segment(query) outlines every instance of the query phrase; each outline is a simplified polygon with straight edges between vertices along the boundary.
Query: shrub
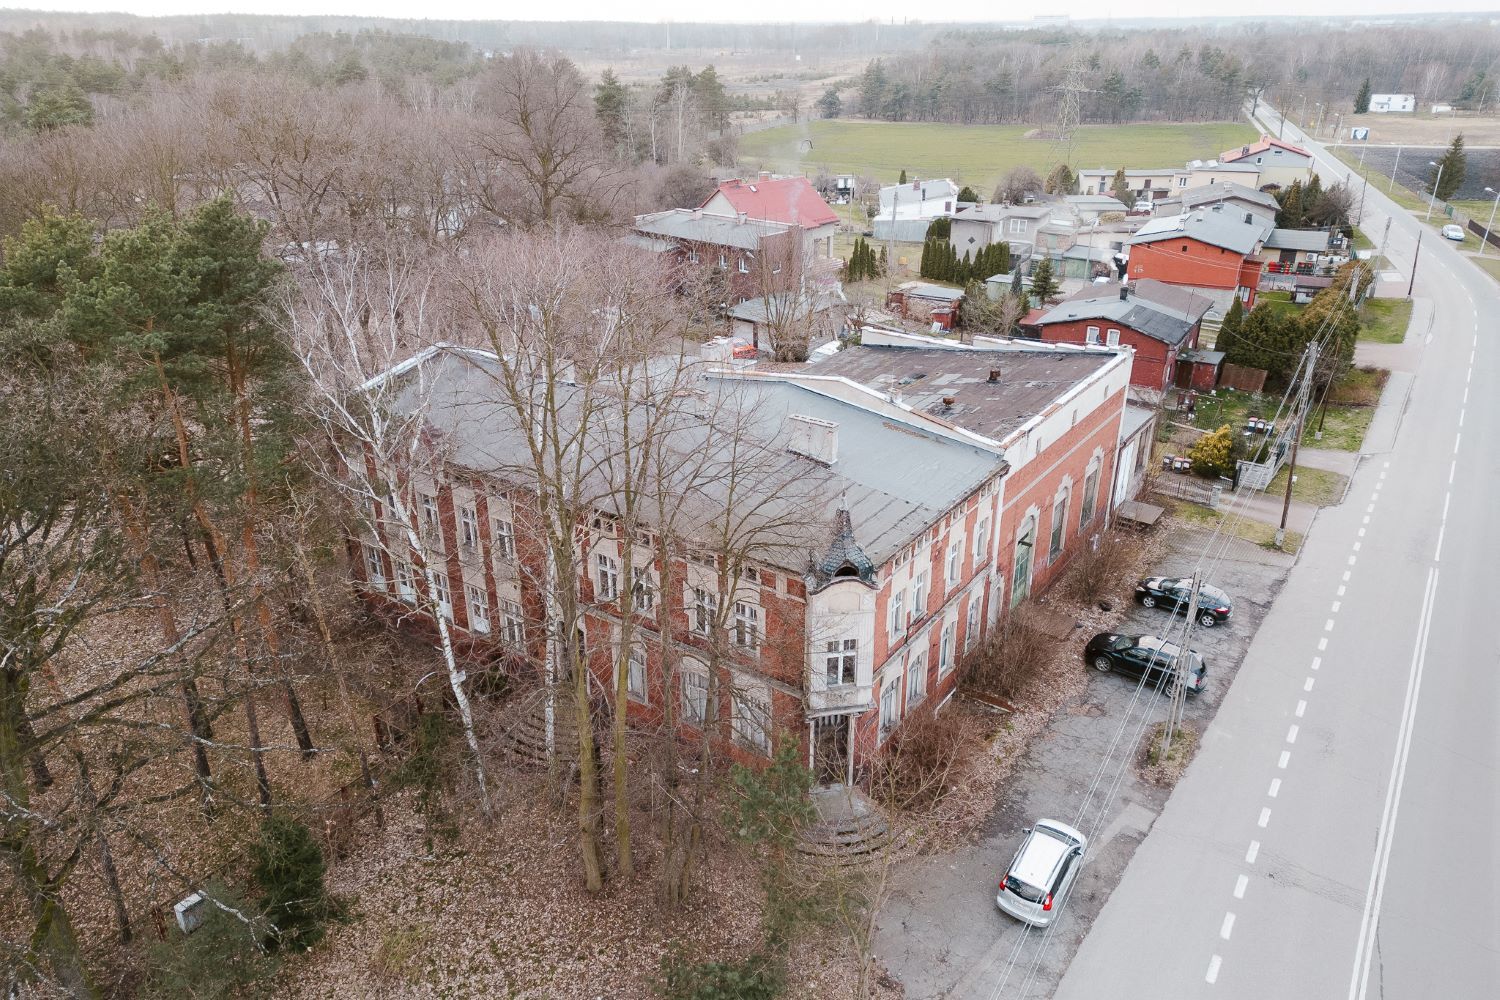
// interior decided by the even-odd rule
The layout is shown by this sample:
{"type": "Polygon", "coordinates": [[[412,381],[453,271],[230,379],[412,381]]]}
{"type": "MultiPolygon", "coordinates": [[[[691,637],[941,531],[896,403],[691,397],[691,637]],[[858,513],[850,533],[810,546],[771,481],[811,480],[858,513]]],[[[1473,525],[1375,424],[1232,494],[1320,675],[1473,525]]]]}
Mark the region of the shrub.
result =
{"type": "Polygon", "coordinates": [[[1024,603],[1012,609],[1001,627],[988,635],[981,645],[965,654],[962,667],[965,683],[1007,699],[1018,698],[1029,682],[1040,673],[1048,661],[1053,643],[1040,628],[1031,605],[1024,603]]]}
{"type": "MultiPolygon", "coordinates": [[[[216,906],[210,905],[201,924],[193,933],[184,935],[172,925],[165,940],[151,944],[146,953],[148,995],[173,1000],[226,1000],[274,971],[275,959],[263,950],[260,943],[261,930],[216,906]]],[[[202,892],[226,907],[251,917],[255,910],[235,894],[218,885],[208,885],[202,892]]]]}
{"type": "Polygon", "coordinates": [[[664,979],[661,985],[661,993],[665,1000],[770,1000],[780,994],[784,984],[784,970],[781,963],[772,957],[758,953],[741,962],[711,962],[689,963],[679,951],[664,961],[664,979]]]}
{"type": "Polygon", "coordinates": [[[413,926],[406,926],[388,930],[382,934],[379,944],[371,960],[372,971],[381,978],[409,981],[415,960],[421,956],[430,936],[430,930],[413,926]]]}
{"type": "Polygon", "coordinates": [[[1121,531],[1112,530],[1101,534],[1097,546],[1084,551],[1075,557],[1063,585],[1066,595],[1083,604],[1092,604],[1106,597],[1115,590],[1133,567],[1141,551],[1142,543],[1138,535],[1121,531]]]}
{"type": "Polygon", "coordinates": [[[1202,436],[1194,443],[1189,452],[1192,470],[1197,475],[1210,478],[1234,476],[1235,468],[1234,454],[1235,440],[1233,429],[1227,423],[1217,430],[1202,436]]]}
{"type": "Polygon", "coordinates": [[[873,783],[875,792],[890,806],[900,809],[922,808],[936,804],[950,787],[949,778],[975,744],[975,735],[967,717],[953,711],[939,720],[934,703],[930,699],[908,716],[887,741],[878,762],[879,769],[873,783]]]}
{"type": "Polygon", "coordinates": [[[337,909],[324,888],[325,864],[320,846],[304,824],[288,816],[276,814],[263,821],[260,839],[251,849],[254,859],[253,876],[264,892],[263,908],[272,930],[267,942],[269,947],[303,950],[313,945],[323,934],[323,922],[336,914],[337,909]]]}

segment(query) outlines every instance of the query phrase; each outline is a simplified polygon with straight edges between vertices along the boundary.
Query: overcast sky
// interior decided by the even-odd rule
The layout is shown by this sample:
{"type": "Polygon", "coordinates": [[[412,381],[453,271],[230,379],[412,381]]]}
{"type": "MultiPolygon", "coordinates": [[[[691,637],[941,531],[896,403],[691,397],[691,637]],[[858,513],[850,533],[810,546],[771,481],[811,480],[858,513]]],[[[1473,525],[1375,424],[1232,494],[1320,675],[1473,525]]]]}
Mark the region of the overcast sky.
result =
{"type": "MultiPolygon", "coordinates": [[[[328,14],[406,18],[501,20],[522,18],[538,20],[719,21],[764,22],[893,19],[900,21],[918,11],[928,21],[981,21],[1007,17],[1024,20],[1034,13],[1066,12],[1075,19],[1149,15],[1157,17],[1204,16],[1214,13],[1211,4],[1172,1],[1124,5],[1115,0],[1076,0],[1059,8],[1031,5],[1001,8],[991,0],[953,0],[941,6],[914,6],[907,0],[876,0],[852,7],[801,0],[764,0],[736,7],[705,5],[699,0],[649,0],[643,3],[621,4],[614,0],[564,0],[558,3],[525,6],[466,0],[427,0],[421,4],[403,0],[105,0],[28,0],[15,4],[0,3],[2,7],[80,11],[114,10],[143,15],[169,15],[232,12],[293,15],[328,14]],[[858,11],[840,17],[841,10],[858,11]]],[[[1470,13],[1497,9],[1496,0],[1440,0],[1435,4],[1411,0],[1322,0],[1311,4],[1304,0],[1266,0],[1252,7],[1260,17],[1288,14],[1333,16],[1431,12],[1435,9],[1470,13]]]]}

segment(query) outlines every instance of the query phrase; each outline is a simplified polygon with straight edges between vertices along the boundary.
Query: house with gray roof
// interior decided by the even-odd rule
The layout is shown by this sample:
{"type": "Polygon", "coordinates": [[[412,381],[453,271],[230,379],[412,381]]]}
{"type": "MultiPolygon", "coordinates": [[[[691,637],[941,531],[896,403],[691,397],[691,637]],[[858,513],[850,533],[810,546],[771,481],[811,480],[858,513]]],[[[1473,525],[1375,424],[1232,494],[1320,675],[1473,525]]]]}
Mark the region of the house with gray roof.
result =
{"type": "Polygon", "coordinates": [[[1153,280],[1142,280],[1133,286],[1114,282],[1089,286],[1030,322],[1044,342],[1128,347],[1132,352],[1131,384],[1161,393],[1175,381],[1180,356],[1196,348],[1203,318],[1213,305],[1211,297],[1153,280]]]}
{"type": "Polygon", "coordinates": [[[743,215],[717,215],[698,209],[673,209],[637,216],[625,241],[671,262],[681,284],[714,279],[721,285],[727,305],[765,294],[778,292],[791,285],[802,270],[800,233],[794,226],[743,215]]]}

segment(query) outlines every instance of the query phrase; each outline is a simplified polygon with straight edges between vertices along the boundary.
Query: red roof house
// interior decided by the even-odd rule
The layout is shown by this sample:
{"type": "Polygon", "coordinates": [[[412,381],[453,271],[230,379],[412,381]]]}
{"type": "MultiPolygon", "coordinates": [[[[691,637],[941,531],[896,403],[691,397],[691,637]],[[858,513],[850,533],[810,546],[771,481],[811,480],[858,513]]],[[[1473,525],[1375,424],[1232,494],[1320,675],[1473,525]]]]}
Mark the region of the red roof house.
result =
{"type": "Polygon", "coordinates": [[[818,256],[832,257],[832,239],[840,219],[805,176],[777,177],[763,171],[757,178],[744,180],[734,179],[721,182],[715,192],[700,207],[705,214],[724,216],[744,216],[750,219],[798,226],[803,231],[805,247],[818,256]]]}

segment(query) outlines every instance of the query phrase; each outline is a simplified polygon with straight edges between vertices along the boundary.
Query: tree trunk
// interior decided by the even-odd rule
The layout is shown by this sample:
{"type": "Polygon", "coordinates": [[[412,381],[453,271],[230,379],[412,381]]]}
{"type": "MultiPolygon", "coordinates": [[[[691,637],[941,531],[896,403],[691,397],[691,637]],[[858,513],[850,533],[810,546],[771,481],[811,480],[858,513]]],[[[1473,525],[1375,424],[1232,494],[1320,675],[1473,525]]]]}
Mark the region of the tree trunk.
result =
{"type": "Polygon", "coordinates": [[[616,657],[615,695],[612,718],[612,769],[617,867],[620,877],[630,879],[633,875],[629,798],[629,766],[626,744],[629,686],[630,655],[632,650],[634,593],[633,586],[633,539],[627,536],[632,529],[627,523],[622,530],[620,593],[618,597],[620,609],[620,642],[616,657]]]}
{"type": "MultiPolygon", "coordinates": [[[[598,839],[598,780],[597,753],[594,738],[588,692],[589,667],[580,651],[574,658],[574,703],[579,745],[579,776],[580,780],[578,813],[581,854],[584,866],[586,888],[591,892],[599,892],[604,884],[598,839]]],[[[578,648],[576,636],[565,645],[569,650],[578,648]]]]}
{"type": "Polygon", "coordinates": [[[86,758],[75,746],[74,755],[78,766],[81,803],[92,827],[100,865],[111,900],[121,944],[129,944],[133,936],[126,905],[108,838],[99,823],[99,803],[86,758]]]}
{"type": "Polygon", "coordinates": [[[0,856],[15,877],[31,911],[33,926],[26,959],[43,955],[58,985],[74,998],[91,998],[99,995],[85,968],[77,937],[69,917],[59,901],[57,887],[47,875],[33,838],[35,824],[28,809],[30,799],[24,763],[32,751],[21,724],[25,717],[25,686],[19,669],[0,670],[0,776],[10,815],[0,827],[0,856]]]}
{"type": "MultiPolygon", "coordinates": [[[[239,427],[246,484],[241,542],[258,622],[277,675],[281,676],[281,655],[279,638],[261,582],[256,528],[258,519],[258,489],[255,474],[250,402],[245,387],[245,374],[240,368],[239,355],[231,341],[228,352],[231,387],[236,399],[235,412],[239,427]]],[[[314,745],[294,688],[289,680],[283,679],[286,711],[304,761],[314,756],[314,745]]]]}

